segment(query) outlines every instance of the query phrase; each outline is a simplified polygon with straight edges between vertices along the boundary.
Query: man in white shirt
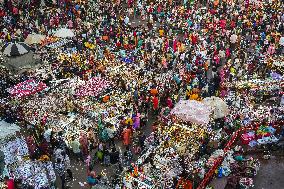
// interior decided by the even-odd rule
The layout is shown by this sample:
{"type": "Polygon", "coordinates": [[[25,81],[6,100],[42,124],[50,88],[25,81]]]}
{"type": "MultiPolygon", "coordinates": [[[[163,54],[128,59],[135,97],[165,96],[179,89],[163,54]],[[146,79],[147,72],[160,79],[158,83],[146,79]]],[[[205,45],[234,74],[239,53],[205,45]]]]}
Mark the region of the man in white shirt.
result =
{"type": "Polygon", "coordinates": [[[108,134],[109,140],[109,146],[115,146],[114,138],[115,136],[115,130],[114,126],[110,125],[105,128],[108,134]]]}
{"type": "Polygon", "coordinates": [[[284,93],[281,98],[280,106],[284,106],[284,93]]]}
{"type": "Polygon", "coordinates": [[[284,36],[282,36],[279,41],[279,43],[283,48],[284,46],[284,36]]]}
{"type": "Polygon", "coordinates": [[[81,152],[80,148],[80,144],[78,140],[77,141],[73,135],[70,145],[69,145],[72,150],[78,161],[81,160],[82,160],[81,152]]]}
{"type": "Polygon", "coordinates": [[[124,20],[124,22],[127,26],[129,22],[129,17],[127,15],[124,20]]]}
{"type": "Polygon", "coordinates": [[[232,34],[230,37],[230,42],[233,44],[235,44],[237,41],[238,36],[236,34],[232,34]]]}
{"type": "Polygon", "coordinates": [[[43,135],[44,135],[45,140],[49,143],[50,143],[50,139],[52,130],[50,128],[46,128],[46,129],[43,135]]]}

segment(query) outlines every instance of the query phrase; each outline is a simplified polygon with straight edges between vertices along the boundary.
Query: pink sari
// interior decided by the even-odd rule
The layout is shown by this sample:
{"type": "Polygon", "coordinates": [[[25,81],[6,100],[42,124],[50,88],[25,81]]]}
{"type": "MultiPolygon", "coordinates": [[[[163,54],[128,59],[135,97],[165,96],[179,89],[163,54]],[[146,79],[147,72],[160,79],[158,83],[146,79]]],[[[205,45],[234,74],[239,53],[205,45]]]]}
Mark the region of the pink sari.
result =
{"type": "Polygon", "coordinates": [[[165,52],[167,52],[169,47],[169,45],[168,40],[165,40],[165,43],[164,48],[165,52]]]}
{"type": "Polygon", "coordinates": [[[271,55],[275,53],[275,46],[274,45],[270,45],[268,48],[267,52],[270,56],[271,55]]]}

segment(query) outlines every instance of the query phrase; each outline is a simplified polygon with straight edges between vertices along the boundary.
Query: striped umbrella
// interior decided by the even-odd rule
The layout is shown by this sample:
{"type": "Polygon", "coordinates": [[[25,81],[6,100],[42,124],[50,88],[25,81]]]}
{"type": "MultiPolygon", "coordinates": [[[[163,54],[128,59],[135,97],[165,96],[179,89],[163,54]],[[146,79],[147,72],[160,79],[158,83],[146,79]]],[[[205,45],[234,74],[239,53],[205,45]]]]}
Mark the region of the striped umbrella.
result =
{"type": "Polygon", "coordinates": [[[3,54],[8,56],[11,57],[16,56],[20,56],[25,54],[28,53],[31,49],[28,45],[22,42],[18,42],[20,43],[9,43],[3,46],[2,49],[3,54]]]}

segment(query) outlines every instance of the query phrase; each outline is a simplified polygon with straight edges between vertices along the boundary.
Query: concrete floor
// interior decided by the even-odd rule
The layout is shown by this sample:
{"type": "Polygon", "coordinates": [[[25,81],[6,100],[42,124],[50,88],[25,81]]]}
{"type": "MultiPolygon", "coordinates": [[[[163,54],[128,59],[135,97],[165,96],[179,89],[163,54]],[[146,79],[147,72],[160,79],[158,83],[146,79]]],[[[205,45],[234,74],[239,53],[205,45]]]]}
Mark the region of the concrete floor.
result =
{"type": "Polygon", "coordinates": [[[261,162],[261,166],[259,171],[255,178],[255,187],[253,188],[258,189],[283,189],[284,187],[284,156],[272,156],[270,160],[262,160],[261,162]]]}
{"type": "MultiPolygon", "coordinates": [[[[271,156],[270,160],[265,160],[263,159],[261,154],[258,155],[258,159],[260,160],[260,169],[254,179],[254,189],[283,189],[284,187],[284,155],[283,150],[282,152],[278,152],[271,156]]],[[[209,184],[212,186],[216,189],[225,189],[223,188],[230,189],[226,187],[227,180],[226,177],[224,177],[219,179],[220,178],[213,179],[211,183],[209,184]]]]}

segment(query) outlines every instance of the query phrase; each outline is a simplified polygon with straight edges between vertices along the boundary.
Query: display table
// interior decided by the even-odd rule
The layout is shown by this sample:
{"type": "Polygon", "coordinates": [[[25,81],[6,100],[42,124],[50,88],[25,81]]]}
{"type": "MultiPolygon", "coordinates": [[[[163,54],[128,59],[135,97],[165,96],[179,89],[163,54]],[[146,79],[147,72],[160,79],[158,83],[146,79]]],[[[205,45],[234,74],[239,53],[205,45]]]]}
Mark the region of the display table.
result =
{"type": "Polygon", "coordinates": [[[53,167],[52,162],[48,161],[46,162],[36,161],[26,160],[28,161],[24,161],[19,164],[15,171],[15,178],[18,178],[23,180],[23,184],[25,185],[34,187],[34,189],[39,189],[49,187],[54,183],[55,183],[56,177],[53,167]]]}

